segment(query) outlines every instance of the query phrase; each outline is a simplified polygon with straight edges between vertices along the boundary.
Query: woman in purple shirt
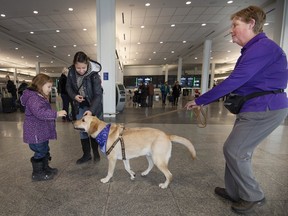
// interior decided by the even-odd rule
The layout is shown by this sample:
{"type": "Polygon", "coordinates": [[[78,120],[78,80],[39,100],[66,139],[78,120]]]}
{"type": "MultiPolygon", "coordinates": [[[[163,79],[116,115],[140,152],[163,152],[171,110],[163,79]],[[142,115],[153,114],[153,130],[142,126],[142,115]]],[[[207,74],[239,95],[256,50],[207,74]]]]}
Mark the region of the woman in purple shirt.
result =
{"type": "MultiPolygon", "coordinates": [[[[286,118],[288,110],[288,103],[287,96],[285,92],[274,94],[269,94],[253,98],[245,102],[236,118],[232,131],[224,144],[223,150],[226,162],[225,171],[225,188],[215,187],[215,193],[221,197],[229,200],[233,202],[231,207],[234,212],[239,213],[246,213],[252,211],[255,207],[263,205],[265,201],[264,193],[255,178],[252,169],[251,161],[254,150],[260,143],[264,139],[286,118]]],[[[212,102],[232,92],[244,96],[255,92],[272,91],[287,88],[288,73],[287,66],[287,59],[283,50],[274,42],[266,37],[265,33],[263,33],[263,26],[265,22],[266,16],[265,12],[260,8],[255,6],[250,6],[238,12],[231,16],[232,23],[231,34],[233,42],[242,47],[241,54],[231,75],[221,83],[196,99],[187,103],[185,106],[189,110],[212,102]]]]}

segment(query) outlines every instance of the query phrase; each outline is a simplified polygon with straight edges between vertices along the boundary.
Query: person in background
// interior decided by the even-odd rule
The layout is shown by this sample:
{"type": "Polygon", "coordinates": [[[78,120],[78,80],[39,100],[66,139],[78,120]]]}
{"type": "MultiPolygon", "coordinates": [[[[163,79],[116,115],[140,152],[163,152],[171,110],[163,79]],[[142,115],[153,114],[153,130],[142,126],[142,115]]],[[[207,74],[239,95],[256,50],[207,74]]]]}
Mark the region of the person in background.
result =
{"type": "Polygon", "coordinates": [[[178,100],[180,96],[181,92],[181,86],[180,86],[178,81],[175,81],[175,83],[172,89],[173,103],[174,106],[177,106],[178,104],[178,100]]]}
{"type": "MultiPolygon", "coordinates": [[[[268,94],[253,98],[245,102],[236,118],[233,128],[224,145],[223,150],[226,163],[224,181],[225,179],[225,187],[216,187],[215,190],[216,195],[233,202],[231,207],[233,211],[240,214],[244,214],[252,211],[265,203],[265,195],[260,185],[257,181],[253,173],[252,166],[252,156],[256,147],[273,131],[280,125],[287,116],[288,108],[288,100],[285,91],[268,94]]],[[[231,16],[232,26],[230,31],[233,42],[242,47],[240,56],[232,72],[229,77],[209,91],[203,94],[196,99],[186,104],[187,109],[198,108],[203,105],[206,105],[232,92],[241,95],[246,95],[256,92],[281,90],[287,88],[288,75],[287,62],[287,58],[283,50],[273,41],[269,39],[263,31],[263,26],[265,22],[266,16],[265,12],[260,8],[255,6],[250,6],[237,12],[231,16]]]]}
{"type": "Polygon", "coordinates": [[[8,75],[6,75],[6,82],[7,80],[6,88],[9,93],[11,93],[13,106],[13,111],[16,111],[17,109],[16,103],[17,99],[17,90],[16,86],[13,81],[10,80],[10,76],[8,75]]]}
{"type": "Polygon", "coordinates": [[[200,91],[197,89],[195,89],[194,94],[195,98],[198,98],[200,95],[200,91]]]}
{"type": "Polygon", "coordinates": [[[48,180],[52,179],[58,173],[58,169],[49,167],[48,161],[51,160],[49,144],[49,140],[57,138],[55,122],[56,118],[64,116],[67,114],[65,110],[57,111],[53,110],[49,102],[49,95],[52,89],[53,82],[51,78],[44,74],[39,74],[34,77],[31,84],[23,93],[20,99],[22,104],[25,108],[25,117],[23,127],[23,141],[29,144],[30,149],[34,152],[34,156],[30,160],[32,164],[33,169],[32,176],[32,180],[37,181],[48,180]]]}
{"type": "Polygon", "coordinates": [[[154,86],[152,82],[153,81],[149,81],[147,88],[148,98],[148,107],[152,107],[153,105],[154,90],[154,86]]]}
{"type": "Polygon", "coordinates": [[[138,104],[142,107],[146,107],[147,105],[146,101],[147,97],[148,94],[146,85],[142,82],[140,82],[139,85],[138,90],[140,97],[140,104],[138,104]]]}
{"type": "MultiPolygon", "coordinates": [[[[101,84],[101,79],[98,72],[102,71],[101,70],[101,65],[98,63],[92,60],[83,52],[79,50],[74,56],[73,65],[69,67],[69,71],[67,79],[66,88],[68,94],[70,98],[71,98],[79,105],[73,109],[78,111],[76,114],[76,119],[81,119],[85,115],[94,115],[103,121],[103,92],[101,84]]],[[[100,157],[98,149],[98,144],[95,139],[92,138],[85,132],[80,131],[80,139],[82,147],[83,153],[82,157],[76,161],[76,164],[82,164],[87,162],[92,159],[91,154],[91,146],[92,148],[95,162],[99,161],[100,157]]]]}
{"type": "Polygon", "coordinates": [[[166,105],[166,99],[168,94],[170,94],[170,88],[167,81],[164,81],[166,82],[162,85],[161,85],[160,89],[162,97],[162,104],[165,105],[166,105]]]}
{"type": "MultiPolygon", "coordinates": [[[[18,92],[19,100],[21,99],[20,98],[23,94],[24,90],[26,90],[28,86],[28,84],[24,79],[18,88],[18,92]]],[[[19,102],[19,107],[21,112],[25,112],[25,110],[24,106],[22,106],[21,102],[19,102]]]]}
{"type": "Polygon", "coordinates": [[[63,105],[63,111],[64,109],[67,113],[67,116],[63,117],[62,118],[63,121],[71,121],[71,119],[69,113],[69,106],[71,103],[71,108],[73,108],[73,106],[72,101],[67,92],[66,87],[67,78],[68,70],[65,66],[62,71],[62,73],[59,79],[58,94],[60,92],[63,105]]]}

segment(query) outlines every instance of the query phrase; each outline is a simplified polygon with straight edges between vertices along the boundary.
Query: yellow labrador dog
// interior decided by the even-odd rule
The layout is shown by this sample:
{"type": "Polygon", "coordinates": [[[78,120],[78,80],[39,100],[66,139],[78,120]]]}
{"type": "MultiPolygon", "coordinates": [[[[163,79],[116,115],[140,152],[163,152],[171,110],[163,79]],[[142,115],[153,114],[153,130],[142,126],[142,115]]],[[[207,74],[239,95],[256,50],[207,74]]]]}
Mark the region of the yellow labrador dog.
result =
{"type": "MultiPolygon", "coordinates": [[[[126,171],[130,174],[132,181],[135,177],[135,173],[130,168],[129,159],[145,155],[148,161],[148,168],[140,174],[145,177],[152,170],[154,163],[158,168],[166,177],[166,182],[158,184],[160,188],[167,188],[172,179],[172,175],[168,169],[168,163],[171,155],[172,145],[171,141],[180,143],[187,147],[191,154],[194,160],[196,157],[196,152],[194,147],[188,139],[174,135],[169,135],[160,130],[151,128],[124,128],[123,125],[117,124],[108,124],[93,116],[84,116],[83,118],[74,122],[74,128],[80,130],[87,132],[91,136],[100,142],[103,142],[96,139],[102,137],[107,139],[103,141],[106,145],[104,153],[106,153],[109,162],[108,173],[106,177],[101,179],[101,183],[107,183],[112,178],[114,171],[117,159],[123,160],[126,171]],[[125,148],[123,150],[122,143],[125,148]],[[106,131],[106,136],[104,132],[104,131],[106,131]]],[[[103,147],[103,143],[99,143],[101,149],[103,147]]]]}

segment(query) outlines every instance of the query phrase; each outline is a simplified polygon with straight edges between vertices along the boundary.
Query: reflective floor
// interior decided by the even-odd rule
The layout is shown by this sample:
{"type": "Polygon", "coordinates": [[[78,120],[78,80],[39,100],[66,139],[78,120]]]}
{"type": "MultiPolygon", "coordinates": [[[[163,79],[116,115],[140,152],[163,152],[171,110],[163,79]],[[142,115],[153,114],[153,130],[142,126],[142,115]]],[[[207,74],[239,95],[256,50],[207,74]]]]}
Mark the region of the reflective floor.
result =
{"type": "MultiPolygon", "coordinates": [[[[197,152],[197,160],[192,160],[185,147],[174,143],[169,168],[173,176],[173,181],[165,191],[157,186],[165,180],[163,175],[155,166],[147,177],[141,177],[140,173],[147,168],[146,158],[141,157],[130,161],[131,167],[136,173],[135,181],[130,180],[129,175],[125,170],[122,162],[118,161],[112,181],[106,184],[101,183],[100,179],[106,176],[108,164],[105,156],[101,154],[101,162],[94,164],[93,162],[82,165],[75,165],[76,160],[81,156],[81,149],[78,131],[74,130],[71,123],[57,120],[57,126],[58,140],[50,141],[52,160],[50,165],[59,169],[59,173],[52,181],[38,182],[31,182],[32,169],[30,159],[32,152],[22,140],[22,130],[24,114],[19,112],[8,114],[0,113],[0,216],[14,216],[27,215],[31,216],[46,215],[61,216],[65,215],[130,216],[162,215],[181,216],[235,215],[230,209],[231,203],[214,195],[214,187],[219,186],[224,186],[223,178],[225,161],[222,153],[222,146],[232,127],[235,116],[226,112],[222,102],[216,102],[207,107],[207,128],[198,128],[194,113],[180,109],[185,102],[180,101],[179,107],[172,107],[171,103],[163,107],[159,101],[154,101],[154,108],[144,108],[133,105],[132,101],[128,101],[126,108],[114,118],[106,118],[105,121],[110,122],[125,123],[126,127],[147,126],[160,129],[168,133],[182,136],[191,140],[197,152]]],[[[287,170],[288,158],[288,120],[286,119],[255,151],[253,159],[254,172],[257,178],[266,194],[267,204],[249,215],[288,215],[288,174],[287,170]]]]}

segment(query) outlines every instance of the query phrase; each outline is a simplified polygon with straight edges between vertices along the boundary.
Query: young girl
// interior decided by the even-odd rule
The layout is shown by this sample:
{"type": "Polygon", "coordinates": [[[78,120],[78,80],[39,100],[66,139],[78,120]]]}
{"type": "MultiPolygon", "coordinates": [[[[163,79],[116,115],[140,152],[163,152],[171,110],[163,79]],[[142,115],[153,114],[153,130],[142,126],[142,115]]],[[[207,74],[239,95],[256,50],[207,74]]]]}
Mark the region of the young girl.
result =
{"type": "Polygon", "coordinates": [[[49,95],[52,89],[52,79],[48,76],[44,74],[39,74],[33,78],[32,83],[23,93],[20,99],[22,104],[25,108],[25,118],[23,128],[23,141],[29,144],[30,149],[34,152],[34,156],[31,158],[32,168],[33,166],[32,180],[38,181],[45,180],[49,180],[53,178],[57,174],[58,170],[54,168],[49,167],[48,160],[51,160],[49,150],[49,139],[57,139],[55,121],[57,117],[62,117],[67,115],[65,110],[58,111],[52,110],[49,101],[49,95]]]}

